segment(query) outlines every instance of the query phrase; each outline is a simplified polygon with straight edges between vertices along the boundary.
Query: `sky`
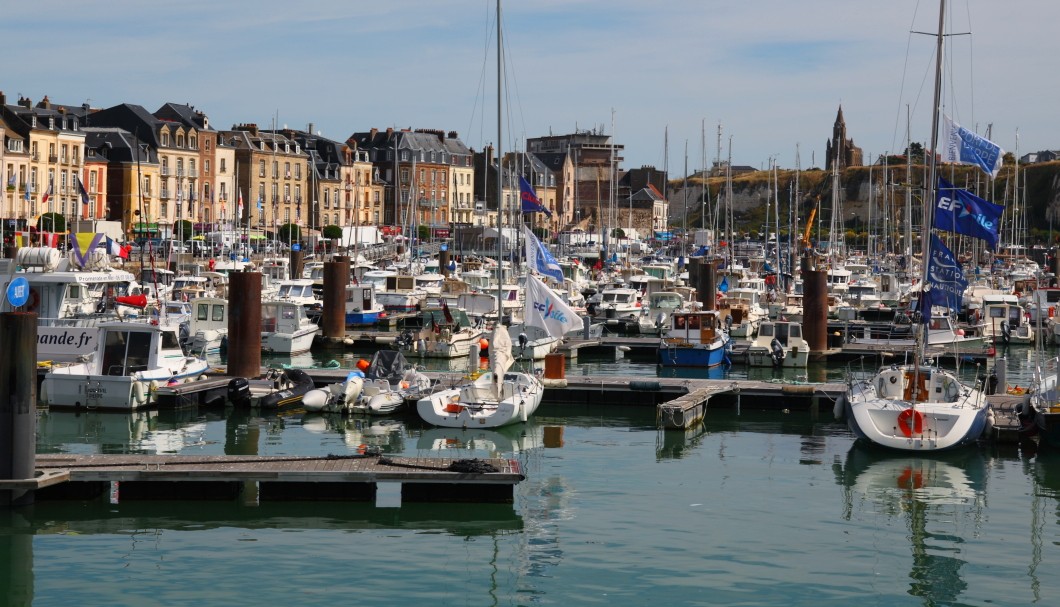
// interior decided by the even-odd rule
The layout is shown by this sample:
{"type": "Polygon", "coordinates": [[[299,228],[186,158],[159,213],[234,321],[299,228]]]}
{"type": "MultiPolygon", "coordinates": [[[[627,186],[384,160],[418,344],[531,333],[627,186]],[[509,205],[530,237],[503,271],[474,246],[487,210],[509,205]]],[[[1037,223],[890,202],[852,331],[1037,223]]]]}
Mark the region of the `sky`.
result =
{"type": "MultiPolygon", "coordinates": [[[[506,62],[504,149],[522,148],[526,138],[595,128],[624,146],[622,167],[668,167],[673,177],[709,164],[719,155],[738,165],[796,167],[822,166],[825,146],[841,104],[850,138],[863,149],[866,161],[905,149],[907,123],[913,141],[929,142],[935,37],[911,33],[937,31],[938,1],[762,0],[507,0],[502,6],[506,62]]],[[[11,104],[20,96],[102,108],[132,102],[153,112],[165,102],[187,103],[205,112],[217,130],[248,122],[315,130],[336,141],[371,128],[424,128],[454,131],[475,150],[497,141],[495,0],[306,0],[146,2],[142,0],[52,0],[44,10],[32,2],[9,3],[0,22],[0,43],[5,50],[0,86],[11,104]]],[[[1057,0],[954,0],[948,3],[947,29],[948,37],[943,106],[959,124],[984,134],[992,124],[991,139],[1008,151],[1060,150],[1060,123],[1052,114],[1060,83],[1052,46],[1060,12],[1057,0]]]]}

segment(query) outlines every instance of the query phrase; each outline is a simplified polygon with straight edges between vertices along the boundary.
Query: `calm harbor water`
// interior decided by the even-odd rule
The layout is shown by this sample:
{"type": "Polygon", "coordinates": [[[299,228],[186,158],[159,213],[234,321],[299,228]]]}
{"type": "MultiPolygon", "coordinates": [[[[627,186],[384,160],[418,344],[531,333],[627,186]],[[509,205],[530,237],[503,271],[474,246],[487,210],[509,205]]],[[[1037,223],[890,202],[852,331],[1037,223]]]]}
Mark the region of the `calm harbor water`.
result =
{"type": "MultiPolygon", "coordinates": [[[[508,605],[849,605],[856,602],[884,605],[1000,605],[1055,604],[1060,582],[1050,564],[1060,561],[1060,455],[1001,446],[971,449],[943,457],[904,457],[860,448],[843,425],[804,413],[710,410],[705,425],[688,432],[658,431],[651,409],[544,404],[530,424],[496,431],[461,432],[426,428],[413,418],[348,418],[294,413],[282,415],[191,411],[123,413],[40,411],[38,452],[169,453],[294,455],[354,453],[360,445],[378,445],[385,453],[411,455],[505,456],[520,459],[528,472],[511,505],[402,505],[384,489],[380,504],[136,502],[118,502],[42,503],[24,511],[4,513],[0,570],[5,572],[0,604],[67,605],[223,604],[508,605]],[[545,427],[559,428],[563,443],[544,442],[545,427]]],[[[567,372],[654,375],[650,362],[584,360],[567,372]]],[[[809,371],[841,379],[846,368],[809,371]]]]}

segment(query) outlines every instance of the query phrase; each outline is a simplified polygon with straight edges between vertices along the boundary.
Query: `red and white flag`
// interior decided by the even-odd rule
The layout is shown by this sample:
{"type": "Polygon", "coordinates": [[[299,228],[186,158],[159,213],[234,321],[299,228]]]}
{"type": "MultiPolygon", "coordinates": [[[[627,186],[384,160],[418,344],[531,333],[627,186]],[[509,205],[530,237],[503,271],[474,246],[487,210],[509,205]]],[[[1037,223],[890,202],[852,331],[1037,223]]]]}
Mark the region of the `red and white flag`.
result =
{"type": "Polygon", "coordinates": [[[42,197],[42,204],[46,203],[49,199],[53,192],[53,182],[50,182],[48,189],[44,193],[42,197]]]}

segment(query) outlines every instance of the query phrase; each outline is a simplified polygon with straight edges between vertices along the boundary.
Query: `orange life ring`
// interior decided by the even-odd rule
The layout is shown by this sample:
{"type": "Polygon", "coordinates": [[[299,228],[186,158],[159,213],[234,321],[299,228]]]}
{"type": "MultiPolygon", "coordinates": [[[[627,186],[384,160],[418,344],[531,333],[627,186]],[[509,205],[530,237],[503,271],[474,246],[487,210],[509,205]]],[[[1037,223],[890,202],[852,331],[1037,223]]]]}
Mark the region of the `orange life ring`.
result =
{"type": "Polygon", "coordinates": [[[29,296],[27,301],[24,306],[25,310],[30,311],[35,311],[38,309],[40,302],[40,297],[39,293],[37,289],[31,287],[29,292],[29,296]]]}
{"type": "Polygon", "coordinates": [[[909,408],[902,411],[898,416],[898,426],[901,431],[906,437],[910,437],[914,434],[921,434],[923,431],[923,415],[917,410],[913,408],[909,408]]]}

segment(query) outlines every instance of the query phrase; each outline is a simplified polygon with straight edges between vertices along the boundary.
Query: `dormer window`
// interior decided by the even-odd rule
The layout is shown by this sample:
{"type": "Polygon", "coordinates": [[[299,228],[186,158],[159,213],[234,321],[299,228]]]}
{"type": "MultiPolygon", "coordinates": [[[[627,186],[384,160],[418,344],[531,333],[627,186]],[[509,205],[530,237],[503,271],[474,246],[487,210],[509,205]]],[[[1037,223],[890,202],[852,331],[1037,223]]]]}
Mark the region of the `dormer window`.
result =
{"type": "Polygon", "coordinates": [[[55,127],[55,121],[54,117],[49,117],[49,129],[54,129],[55,127]]]}
{"type": "Polygon", "coordinates": [[[170,143],[169,133],[167,132],[163,132],[161,136],[161,145],[164,147],[169,147],[170,143]]]}
{"type": "Polygon", "coordinates": [[[197,149],[197,137],[193,136],[191,136],[189,140],[189,145],[190,149],[197,149]]]}
{"type": "Polygon", "coordinates": [[[289,143],[285,143],[284,149],[285,153],[290,153],[290,147],[289,143]]]}

